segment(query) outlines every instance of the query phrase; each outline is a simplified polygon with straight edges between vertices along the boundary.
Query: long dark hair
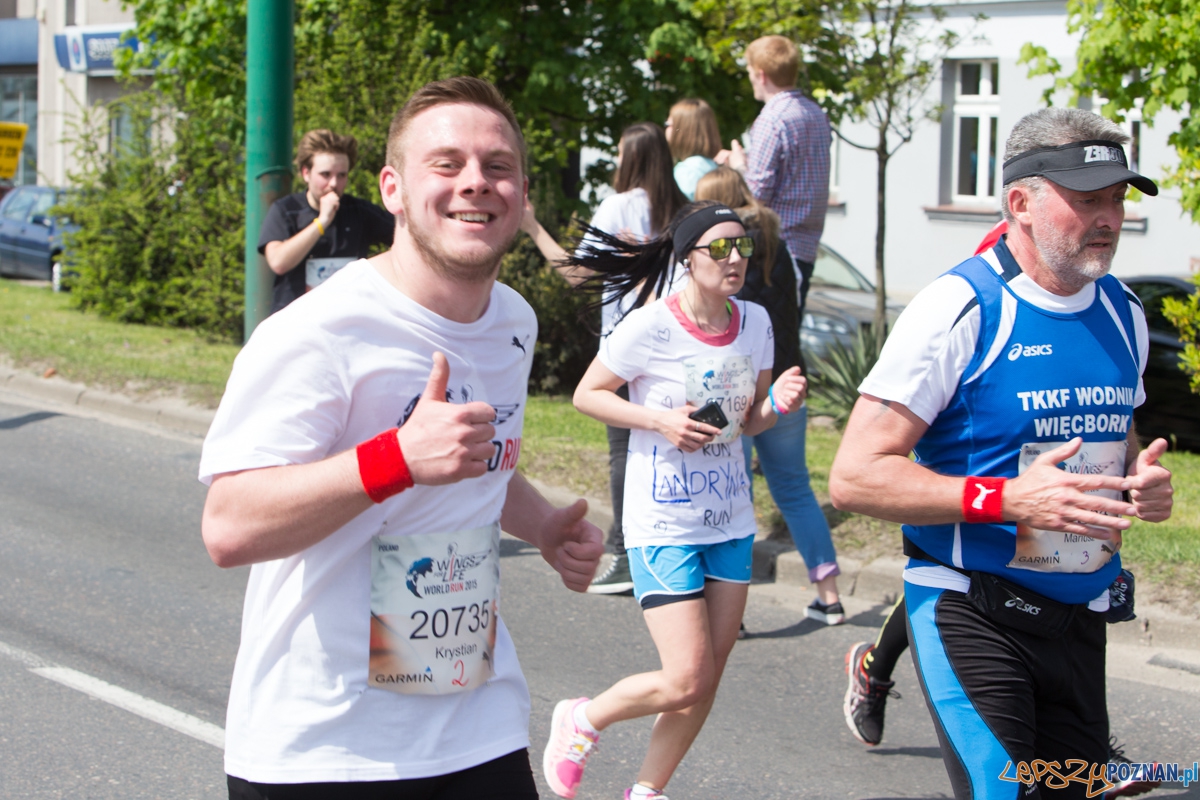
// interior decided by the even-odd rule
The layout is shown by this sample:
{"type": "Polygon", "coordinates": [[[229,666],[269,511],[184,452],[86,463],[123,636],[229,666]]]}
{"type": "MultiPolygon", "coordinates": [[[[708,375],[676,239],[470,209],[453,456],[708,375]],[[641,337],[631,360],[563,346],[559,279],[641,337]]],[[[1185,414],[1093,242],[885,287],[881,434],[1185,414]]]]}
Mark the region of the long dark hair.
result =
{"type": "Polygon", "coordinates": [[[715,201],[707,200],[685,204],[671,219],[663,232],[647,242],[631,242],[590,226],[584,226],[583,237],[575,251],[564,264],[570,267],[581,267],[591,273],[579,287],[599,296],[587,307],[593,310],[607,304],[618,303],[630,293],[638,292],[634,308],[643,306],[652,294],[660,298],[672,281],[676,264],[674,249],[674,235],[686,219],[701,209],[723,205],[715,201]]]}
{"type": "Polygon", "coordinates": [[[613,186],[618,193],[638,188],[645,190],[648,196],[651,210],[651,229],[657,233],[661,233],[680,209],[688,202],[675,181],[673,171],[673,158],[662,128],[653,122],[640,122],[629,126],[623,132],[621,138],[621,159],[613,178],[613,186]]]}

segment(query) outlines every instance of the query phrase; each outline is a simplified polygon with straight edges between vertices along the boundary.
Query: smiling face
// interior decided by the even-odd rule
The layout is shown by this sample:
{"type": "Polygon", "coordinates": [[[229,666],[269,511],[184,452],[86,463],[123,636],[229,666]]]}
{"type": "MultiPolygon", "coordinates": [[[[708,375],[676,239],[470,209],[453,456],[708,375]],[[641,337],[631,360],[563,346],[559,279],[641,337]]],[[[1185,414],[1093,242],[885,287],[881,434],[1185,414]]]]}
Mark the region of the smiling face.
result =
{"type": "Polygon", "coordinates": [[[1124,206],[1127,184],[1122,183],[1092,192],[1074,191],[1046,181],[1033,198],[1033,214],[1031,236],[1043,262],[1065,283],[1079,288],[1107,274],[1111,267],[1125,214],[1124,206]]]}
{"type": "Polygon", "coordinates": [[[714,260],[703,246],[718,238],[733,238],[745,235],[745,229],[739,222],[731,221],[717,224],[705,232],[697,242],[698,249],[694,249],[687,255],[691,281],[697,289],[712,298],[726,298],[736,294],[743,287],[748,261],[734,247],[726,258],[719,260],[714,260]]]}
{"type": "Polygon", "coordinates": [[[414,117],[404,136],[402,173],[387,165],[380,177],[385,206],[401,219],[397,230],[398,244],[405,238],[427,266],[445,277],[458,281],[477,282],[494,278],[500,261],[519,229],[527,186],[516,136],[506,119],[496,111],[474,104],[456,103],[433,106],[414,117]]]}
{"type": "Polygon", "coordinates": [[[301,167],[301,175],[308,187],[307,191],[309,202],[317,206],[320,197],[330,192],[336,193],[340,198],[346,189],[350,164],[348,156],[338,153],[319,152],[313,155],[312,167],[301,167]]]}

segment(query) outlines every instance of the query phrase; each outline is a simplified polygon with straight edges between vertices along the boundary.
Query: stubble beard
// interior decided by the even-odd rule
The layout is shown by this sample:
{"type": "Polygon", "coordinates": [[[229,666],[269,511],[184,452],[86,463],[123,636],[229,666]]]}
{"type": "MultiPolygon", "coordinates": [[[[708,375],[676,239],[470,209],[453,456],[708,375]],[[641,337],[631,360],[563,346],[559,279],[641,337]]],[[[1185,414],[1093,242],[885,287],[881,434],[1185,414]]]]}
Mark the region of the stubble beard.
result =
{"type": "Polygon", "coordinates": [[[1109,273],[1116,250],[1118,235],[1111,231],[1091,231],[1080,240],[1074,240],[1057,229],[1048,226],[1034,242],[1044,263],[1065,283],[1074,287],[1076,291],[1109,273]],[[1087,245],[1099,241],[1108,242],[1112,245],[1103,251],[1092,252],[1087,245]]]}
{"type": "Polygon", "coordinates": [[[480,283],[495,279],[501,260],[516,237],[516,232],[499,248],[490,247],[474,256],[467,258],[452,256],[442,244],[440,238],[422,228],[410,216],[404,219],[410,238],[425,264],[442,278],[461,283],[480,283]]]}

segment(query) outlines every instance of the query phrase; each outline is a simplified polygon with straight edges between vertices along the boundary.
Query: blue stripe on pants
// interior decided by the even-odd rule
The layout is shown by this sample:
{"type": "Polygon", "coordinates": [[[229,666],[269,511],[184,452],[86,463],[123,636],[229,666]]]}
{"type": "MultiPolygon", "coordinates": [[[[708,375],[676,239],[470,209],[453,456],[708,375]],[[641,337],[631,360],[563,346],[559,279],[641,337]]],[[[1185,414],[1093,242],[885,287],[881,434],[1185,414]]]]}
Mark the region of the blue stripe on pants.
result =
{"type": "MultiPolygon", "coordinates": [[[[959,680],[948,657],[936,623],[936,604],[945,589],[921,586],[905,581],[905,593],[913,654],[931,712],[945,738],[942,749],[944,761],[949,756],[957,758],[959,765],[946,764],[953,781],[956,765],[965,771],[971,800],[1012,800],[1019,795],[1022,784],[1000,780],[999,776],[1007,771],[1008,776],[1016,776],[1012,760],[990,728],[976,710],[959,680]],[[947,742],[953,752],[947,753],[947,742]]],[[[956,786],[956,796],[963,800],[963,793],[956,786]]]]}

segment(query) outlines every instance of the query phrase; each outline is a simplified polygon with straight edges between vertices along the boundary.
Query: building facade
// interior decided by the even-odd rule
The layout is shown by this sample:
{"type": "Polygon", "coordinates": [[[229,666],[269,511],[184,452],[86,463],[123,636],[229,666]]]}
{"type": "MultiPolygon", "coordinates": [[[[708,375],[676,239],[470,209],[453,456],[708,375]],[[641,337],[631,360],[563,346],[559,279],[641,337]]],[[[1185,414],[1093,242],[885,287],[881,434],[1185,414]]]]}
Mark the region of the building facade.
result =
{"type": "Polygon", "coordinates": [[[0,0],[0,122],[23,123],[29,127],[15,173],[10,183],[17,185],[37,183],[38,166],[37,132],[38,124],[38,23],[34,16],[35,6],[34,0],[0,0]]]}
{"type": "MultiPolygon", "coordinates": [[[[971,254],[988,229],[1000,219],[999,200],[1004,144],[1013,125],[1026,114],[1044,106],[1042,93],[1052,82],[1048,77],[1029,78],[1029,67],[1018,63],[1022,46],[1028,42],[1042,46],[1068,70],[1072,68],[1078,39],[1068,34],[1065,2],[1038,0],[966,1],[944,5],[950,16],[942,23],[962,33],[963,42],[949,54],[928,94],[929,103],[943,106],[941,123],[923,122],[910,142],[902,147],[889,163],[885,268],[889,293],[906,300],[946,270],[971,254]],[[987,16],[980,22],[973,18],[978,12],[987,16]]],[[[1127,216],[1113,270],[1116,275],[1188,273],[1200,268],[1200,228],[1181,212],[1179,189],[1163,189],[1158,196],[1128,201],[1127,216]]],[[[876,155],[835,140],[831,206],[822,239],[873,279],[875,264],[876,194],[876,155]]],[[[1179,116],[1163,111],[1151,129],[1134,114],[1124,125],[1133,140],[1126,150],[1133,169],[1160,181],[1166,165],[1178,162],[1166,138],[1178,126],[1179,116]]],[[[875,131],[866,125],[846,123],[839,131],[849,141],[874,145],[875,131]]],[[[1066,94],[1054,97],[1057,105],[1067,104],[1066,94]]]]}

